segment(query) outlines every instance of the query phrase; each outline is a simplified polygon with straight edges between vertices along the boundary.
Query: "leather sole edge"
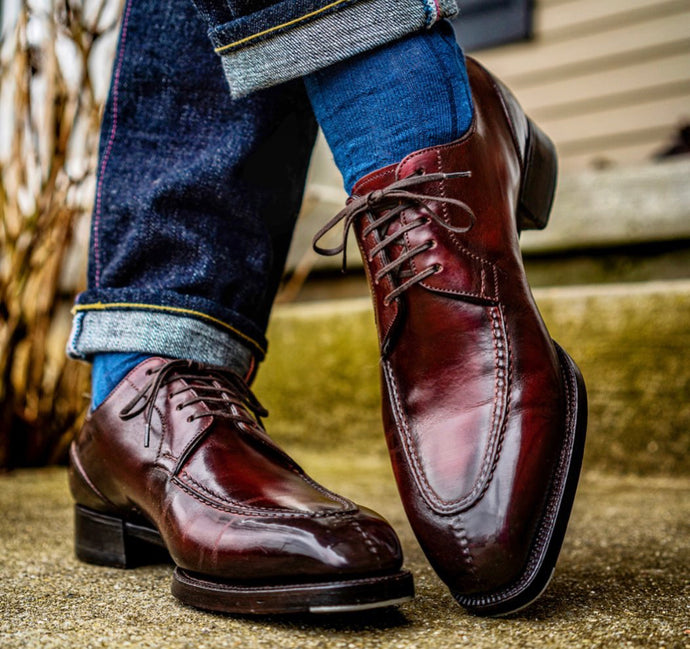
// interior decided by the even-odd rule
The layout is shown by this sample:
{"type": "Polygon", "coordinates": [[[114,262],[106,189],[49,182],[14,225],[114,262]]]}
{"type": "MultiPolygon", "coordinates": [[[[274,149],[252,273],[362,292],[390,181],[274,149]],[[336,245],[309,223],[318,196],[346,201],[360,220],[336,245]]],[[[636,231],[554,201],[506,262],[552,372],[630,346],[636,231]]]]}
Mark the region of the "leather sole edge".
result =
{"type": "Polygon", "coordinates": [[[269,585],[234,584],[214,581],[190,573],[178,567],[173,573],[172,594],[184,604],[205,610],[234,614],[253,615],[286,614],[329,614],[354,612],[394,606],[412,600],[414,593],[413,576],[405,570],[390,574],[330,581],[269,585]]]}

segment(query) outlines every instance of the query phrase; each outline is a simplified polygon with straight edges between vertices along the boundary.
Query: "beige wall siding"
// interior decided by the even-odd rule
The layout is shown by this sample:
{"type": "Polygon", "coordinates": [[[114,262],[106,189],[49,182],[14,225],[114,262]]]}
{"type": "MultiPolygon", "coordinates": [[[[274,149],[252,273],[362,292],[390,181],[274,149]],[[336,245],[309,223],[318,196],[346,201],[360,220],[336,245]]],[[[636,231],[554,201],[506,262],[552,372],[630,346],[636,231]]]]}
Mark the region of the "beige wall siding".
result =
{"type": "Polygon", "coordinates": [[[681,122],[690,122],[690,0],[537,0],[535,8],[535,37],[533,41],[477,52],[476,57],[509,85],[526,109],[554,139],[558,147],[563,169],[579,169],[607,162],[626,164],[643,161],[670,143],[681,122]]]}

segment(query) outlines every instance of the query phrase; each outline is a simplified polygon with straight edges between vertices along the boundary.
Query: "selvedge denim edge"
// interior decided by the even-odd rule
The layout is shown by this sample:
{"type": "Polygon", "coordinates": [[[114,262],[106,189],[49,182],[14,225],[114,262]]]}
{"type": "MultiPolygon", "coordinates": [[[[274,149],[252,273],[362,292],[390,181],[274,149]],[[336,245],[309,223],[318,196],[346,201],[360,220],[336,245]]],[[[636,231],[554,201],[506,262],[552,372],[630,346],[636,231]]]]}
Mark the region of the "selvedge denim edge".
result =
{"type": "Polygon", "coordinates": [[[313,10],[297,16],[279,14],[283,21],[275,23],[275,16],[263,16],[271,12],[276,13],[273,7],[211,28],[209,35],[216,51],[221,57],[224,71],[234,98],[243,97],[257,90],[273,86],[308,74],[414,32],[430,27],[440,20],[458,14],[457,0],[333,0],[313,10]]]}
{"type": "Polygon", "coordinates": [[[137,351],[159,356],[164,349],[167,357],[187,359],[230,368],[242,375],[247,375],[253,367],[255,362],[263,357],[265,350],[255,341],[229,326],[212,319],[207,322],[202,321],[203,314],[184,309],[174,309],[153,305],[115,304],[95,304],[91,305],[78,305],[73,309],[74,317],[66,352],[70,357],[81,360],[89,360],[95,353],[137,351]],[[221,331],[220,325],[227,327],[228,331],[221,331]]]}

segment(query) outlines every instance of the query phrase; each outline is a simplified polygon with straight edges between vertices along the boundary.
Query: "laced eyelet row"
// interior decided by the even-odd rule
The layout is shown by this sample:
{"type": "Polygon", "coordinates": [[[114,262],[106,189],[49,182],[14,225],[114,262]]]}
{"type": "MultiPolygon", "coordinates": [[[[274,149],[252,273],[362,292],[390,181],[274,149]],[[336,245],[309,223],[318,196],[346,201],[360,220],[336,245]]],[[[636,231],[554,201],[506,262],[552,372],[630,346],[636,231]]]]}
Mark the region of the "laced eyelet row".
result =
{"type": "Polygon", "coordinates": [[[118,414],[124,420],[130,419],[144,412],[145,416],[144,446],[149,447],[152,416],[160,390],[174,381],[181,380],[180,388],[168,394],[169,399],[186,392],[190,393],[185,400],[177,404],[175,410],[180,411],[186,407],[196,404],[205,404],[205,409],[194,412],[185,419],[189,423],[201,417],[222,417],[252,426],[262,427],[261,421],[268,413],[255,397],[243,379],[231,370],[184,360],[171,360],[155,368],[146,369],[145,375],[152,377],[139,393],[118,414]]]}
{"type": "Polygon", "coordinates": [[[473,227],[476,218],[470,207],[462,201],[446,196],[436,196],[410,191],[412,187],[423,184],[470,177],[471,172],[463,172],[426,174],[424,167],[419,167],[413,175],[394,182],[386,187],[362,196],[351,196],[345,208],[329,221],[314,237],[313,248],[318,254],[332,256],[343,253],[343,271],[346,266],[346,245],[349,232],[353,224],[366,214],[371,220],[362,230],[362,235],[365,239],[374,232],[379,233],[380,240],[367,251],[366,258],[371,265],[378,255],[383,253],[392,245],[401,245],[405,251],[391,261],[384,257],[382,266],[371,278],[377,287],[385,276],[389,276],[394,287],[383,299],[384,305],[388,306],[410,287],[443,270],[442,264],[435,264],[417,272],[400,284],[401,267],[416,256],[437,246],[436,240],[430,239],[410,250],[404,237],[409,231],[435,223],[445,229],[455,233],[465,233],[473,227]],[[468,224],[460,226],[454,226],[443,219],[428,205],[433,202],[450,205],[461,209],[468,217],[468,224]],[[342,242],[334,248],[323,248],[319,246],[320,239],[343,220],[343,233],[342,242]],[[388,234],[391,224],[410,208],[423,212],[416,220],[406,222],[394,233],[388,234]]]}

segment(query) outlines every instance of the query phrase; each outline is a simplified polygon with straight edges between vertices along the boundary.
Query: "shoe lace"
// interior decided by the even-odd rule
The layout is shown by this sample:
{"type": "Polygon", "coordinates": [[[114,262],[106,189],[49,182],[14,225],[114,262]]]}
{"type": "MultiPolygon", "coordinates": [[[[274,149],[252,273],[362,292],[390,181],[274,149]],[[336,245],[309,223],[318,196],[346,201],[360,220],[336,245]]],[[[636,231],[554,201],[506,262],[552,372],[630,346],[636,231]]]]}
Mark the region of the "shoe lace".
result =
{"type": "Polygon", "coordinates": [[[186,360],[171,360],[146,372],[151,378],[141,391],[118,414],[125,421],[145,412],[145,425],[144,446],[149,447],[151,423],[159,391],[174,381],[182,380],[180,388],[170,393],[169,398],[188,392],[192,393],[188,399],[177,406],[179,410],[197,403],[204,403],[208,409],[190,414],[186,420],[190,422],[201,417],[222,417],[252,426],[262,426],[261,418],[266,417],[268,413],[251,391],[242,377],[231,370],[186,360]],[[255,417],[249,416],[250,411],[255,417]]]}
{"type": "Polygon", "coordinates": [[[370,264],[376,255],[383,252],[393,244],[402,245],[405,250],[391,261],[384,264],[373,278],[377,284],[384,276],[390,275],[395,286],[397,280],[404,279],[403,283],[399,284],[384,297],[384,304],[389,304],[413,285],[442,270],[441,266],[436,264],[416,272],[403,271],[401,267],[417,255],[433,247],[435,243],[430,239],[408,250],[404,235],[408,232],[433,221],[445,229],[455,233],[465,233],[473,227],[476,218],[470,207],[461,200],[444,196],[434,196],[409,190],[419,185],[459,178],[471,177],[471,171],[448,173],[416,174],[394,182],[382,189],[373,191],[362,196],[351,196],[345,207],[322,227],[315,235],[312,243],[314,251],[324,256],[334,256],[342,253],[342,270],[345,271],[347,264],[347,242],[350,230],[356,221],[366,214],[373,219],[361,232],[364,238],[377,229],[381,240],[367,252],[370,264]],[[430,202],[441,203],[458,207],[465,212],[469,220],[466,225],[454,226],[443,219],[429,206],[430,202]],[[411,207],[417,208],[424,214],[404,225],[391,234],[388,234],[389,227],[402,212],[411,207]],[[333,248],[324,248],[318,244],[324,236],[341,222],[343,222],[343,234],[341,242],[333,248]]]}

